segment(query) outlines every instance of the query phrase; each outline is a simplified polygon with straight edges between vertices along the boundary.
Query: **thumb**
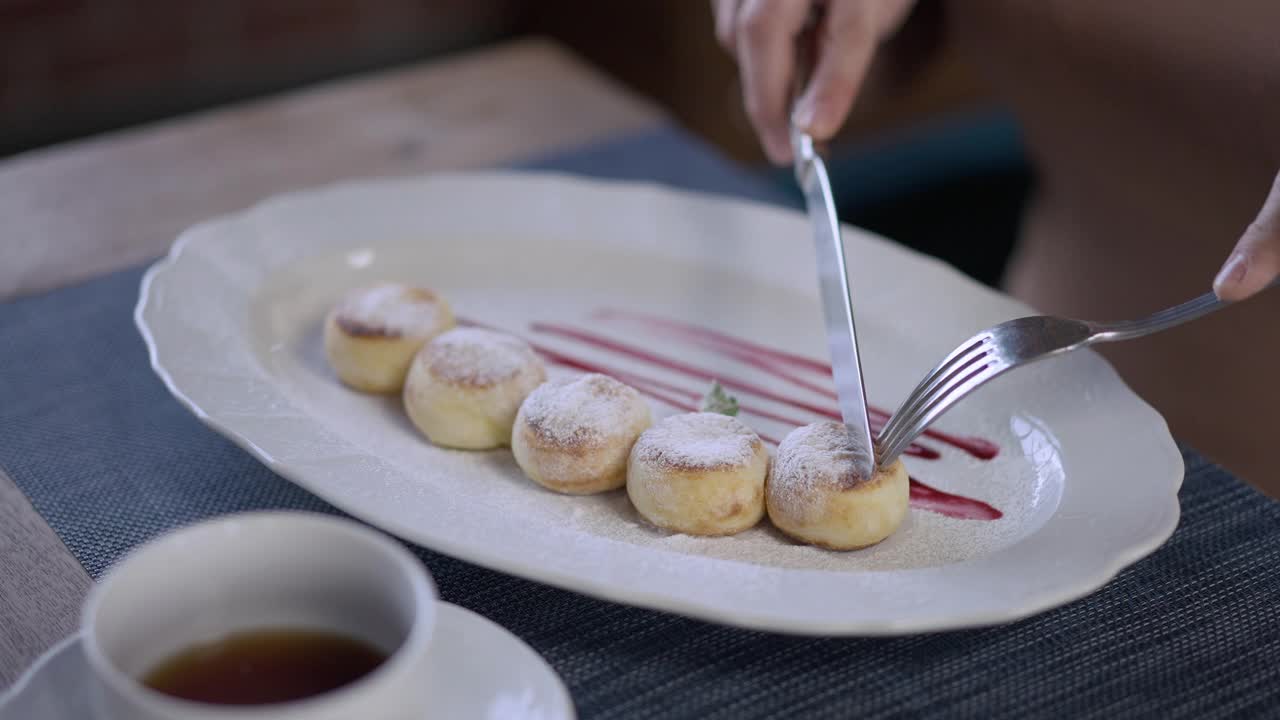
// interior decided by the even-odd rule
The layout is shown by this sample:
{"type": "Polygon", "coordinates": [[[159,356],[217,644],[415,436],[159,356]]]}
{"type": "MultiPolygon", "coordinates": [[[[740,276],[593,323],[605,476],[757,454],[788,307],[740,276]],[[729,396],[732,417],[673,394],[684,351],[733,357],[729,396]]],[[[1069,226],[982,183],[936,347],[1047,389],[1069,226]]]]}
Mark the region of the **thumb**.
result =
{"type": "Polygon", "coordinates": [[[1264,204],[1257,217],[1244,232],[1228,259],[1214,280],[1214,292],[1223,300],[1236,301],[1245,299],[1260,291],[1280,275],[1280,175],[1278,175],[1264,204]]]}

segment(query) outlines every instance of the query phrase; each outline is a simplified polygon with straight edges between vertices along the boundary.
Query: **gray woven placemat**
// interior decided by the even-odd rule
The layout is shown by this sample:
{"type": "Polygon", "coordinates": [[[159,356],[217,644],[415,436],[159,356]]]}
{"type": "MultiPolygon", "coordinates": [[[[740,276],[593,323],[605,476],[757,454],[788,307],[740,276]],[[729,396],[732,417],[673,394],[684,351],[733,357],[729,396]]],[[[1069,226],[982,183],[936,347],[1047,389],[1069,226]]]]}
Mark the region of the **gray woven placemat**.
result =
{"type": "MultiPolygon", "coordinates": [[[[616,605],[511,577],[420,549],[445,599],[478,611],[515,632],[545,656],[567,682],[582,718],[1113,717],[1235,717],[1280,715],[1280,506],[1186,449],[1187,477],[1181,493],[1184,520],[1168,544],[1087,599],[1030,619],[998,628],[892,639],[850,640],[796,638],[725,628],[666,614],[616,605]]],[[[219,514],[247,509],[288,508],[334,512],[327,504],[280,478],[184,411],[153,375],[131,317],[141,270],[132,269],[75,287],[0,305],[0,463],[91,574],[97,576],[120,554],[166,529],[219,514]]],[[[576,172],[649,179],[768,200],[781,196],[678,131],[667,128],[539,163],[576,172]]]]}

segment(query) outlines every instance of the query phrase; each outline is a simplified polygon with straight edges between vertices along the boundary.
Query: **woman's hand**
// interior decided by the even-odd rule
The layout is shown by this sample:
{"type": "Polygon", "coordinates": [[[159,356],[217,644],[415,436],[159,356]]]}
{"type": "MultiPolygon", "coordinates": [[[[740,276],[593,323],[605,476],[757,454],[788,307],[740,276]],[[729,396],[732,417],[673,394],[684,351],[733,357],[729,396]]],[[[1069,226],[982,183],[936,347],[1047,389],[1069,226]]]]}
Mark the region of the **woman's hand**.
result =
{"type": "Polygon", "coordinates": [[[795,107],[795,121],[819,142],[833,136],[846,119],[880,42],[899,28],[915,0],[719,0],[713,0],[717,39],[739,62],[746,110],[769,158],[776,163],[787,163],[792,155],[788,128],[792,110],[790,104],[796,66],[796,42],[814,5],[825,8],[816,35],[818,52],[809,84],[795,107]]]}
{"type": "Polygon", "coordinates": [[[1266,285],[1280,276],[1280,175],[1278,175],[1257,217],[1245,231],[1214,281],[1214,290],[1221,299],[1233,301],[1243,300],[1263,289],[1266,285]]]}

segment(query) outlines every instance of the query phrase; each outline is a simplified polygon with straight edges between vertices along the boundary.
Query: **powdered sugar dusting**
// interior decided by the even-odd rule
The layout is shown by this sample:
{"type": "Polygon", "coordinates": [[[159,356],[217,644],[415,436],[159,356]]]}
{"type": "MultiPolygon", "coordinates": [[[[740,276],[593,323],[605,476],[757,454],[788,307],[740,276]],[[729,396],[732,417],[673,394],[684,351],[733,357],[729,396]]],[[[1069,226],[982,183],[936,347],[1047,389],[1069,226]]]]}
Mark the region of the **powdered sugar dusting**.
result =
{"type": "Polygon", "coordinates": [[[509,379],[522,372],[542,367],[541,361],[526,342],[512,335],[485,329],[468,327],[454,329],[435,337],[422,351],[424,361],[433,375],[447,382],[478,387],[488,387],[509,379]]]}
{"type": "Polygon", "coordinates": [[[851,489],[871,479],[857,474],[856,468],[867,459],[867,451],[845,424],[834,421],[821,421],[795,429],[784,438],[777,451],[768,486],[769,502],[787,508],[789,512],[804,516],[816,511],[824,491],[851,489]]]}
{"type": "Polygon", "coordinates": [[[736,418],[716,413],[687,413],[668,417],[643,433],[632,452],[638,461],[674,469],[707,470],[746,465],[752,460],[761,444],[759,436],[744,423],[736,418]]]}
{"type": "Polygon", "coordinates": [[[443,323],[449,322],[450,314],[442,299],[430,290],[396,283],[384,283],[370,287],[357,289],[347,294],[336,307],[336,318],[343,327],[354,334],[397,336],[428,336],[438,331],[443,323]]]}
{"type": "Polygon", "coordinates": [[[591,447],[603,445],[613,439],[634,433],[648,422],[649,408],[639,392],[627,385],[603,374],[591,373],[580,376],[550,381],[535,389],[526,399],[521,409],[522,417],[538,438],[549,445],[561,447],[591,447]]]}

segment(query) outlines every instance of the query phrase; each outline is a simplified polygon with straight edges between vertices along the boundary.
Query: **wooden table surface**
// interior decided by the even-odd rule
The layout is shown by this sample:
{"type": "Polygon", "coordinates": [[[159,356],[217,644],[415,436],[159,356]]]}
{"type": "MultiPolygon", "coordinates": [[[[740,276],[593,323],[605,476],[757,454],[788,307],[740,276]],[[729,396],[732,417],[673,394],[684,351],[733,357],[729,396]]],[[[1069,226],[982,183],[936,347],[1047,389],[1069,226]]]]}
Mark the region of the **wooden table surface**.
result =
{"type": "MultiPolygon", "coordinates": [[[[210,216],[240,209],[274,193],[353,177],[403,175],[504,164],[663,123],[663,112],[625,91],[549,41],[530,39],[410,67],[317,86],[283,96],[25,154],[0,163],[0,301],[65,285],[133,265],[163,253],[181,229],[210,216]]],[[[43,650],[75,630],[80,603],[92,581],[0,467],[0,690],[9,685],[43,650]]]]}

